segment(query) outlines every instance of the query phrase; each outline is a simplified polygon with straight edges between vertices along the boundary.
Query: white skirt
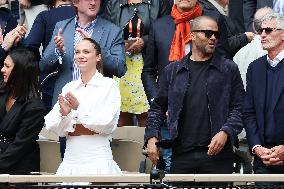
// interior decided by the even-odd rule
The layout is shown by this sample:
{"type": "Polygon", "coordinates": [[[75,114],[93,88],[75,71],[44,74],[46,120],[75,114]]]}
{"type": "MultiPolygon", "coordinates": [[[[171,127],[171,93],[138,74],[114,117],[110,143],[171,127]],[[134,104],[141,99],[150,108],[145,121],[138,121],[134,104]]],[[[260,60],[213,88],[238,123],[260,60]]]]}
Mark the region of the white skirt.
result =
{"type": "Polygon", "coordinates": [[[113,159],[112,152],[110,147],[110,143],[107,137],[96,134],[97,135],[68,136],[66,143],[66,148],[63,161],[60,165],[55,175],[101,175],[105,174],[116,175],[123,175],[119,167],[113,159]]]}

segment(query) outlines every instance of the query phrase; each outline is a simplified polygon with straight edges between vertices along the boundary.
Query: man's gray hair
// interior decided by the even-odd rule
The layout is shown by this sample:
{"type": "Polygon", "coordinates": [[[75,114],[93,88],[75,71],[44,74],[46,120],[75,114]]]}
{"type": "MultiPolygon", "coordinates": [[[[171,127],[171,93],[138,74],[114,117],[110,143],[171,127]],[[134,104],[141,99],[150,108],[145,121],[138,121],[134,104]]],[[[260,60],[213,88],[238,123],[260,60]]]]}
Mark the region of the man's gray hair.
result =
{"type": "Polygon", "coordinates": [[[274,13],[274,10],[271,8],[266,6],[266,7],[261,8],[257,10],[254,16],[253,25],[254,23],[254,28],[257,32],[261,27],[261,25],[263,17],[267,16],[266,15],[274,13]]]}
{"type": "Polygon", "coordinates": [[[275,26],[279,29],[284,29],[284,14],[278,13],[273,13],[269,14],[263,17],[262,22],[262,23],[267,21],[276,20],[277,22],[277,26],[275,26]]]}

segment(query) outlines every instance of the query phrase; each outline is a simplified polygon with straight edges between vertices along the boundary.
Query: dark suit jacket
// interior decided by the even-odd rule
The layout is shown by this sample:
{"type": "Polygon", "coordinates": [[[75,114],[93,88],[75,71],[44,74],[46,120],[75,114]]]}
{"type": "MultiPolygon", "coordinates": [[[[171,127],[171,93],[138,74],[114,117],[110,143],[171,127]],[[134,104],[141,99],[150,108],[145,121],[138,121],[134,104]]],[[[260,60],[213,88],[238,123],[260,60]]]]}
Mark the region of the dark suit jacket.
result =
{"type": "Polygon", "coordinates": [[[262,8],[266,6],[271,7],[273,7],[273,0],[243,0],[243,10],[244,22],[245,30],[248,31],[252,31],[252,26],[254,15],[257,9],[262,8]]]}
{"type": "Polygon", "coordinates": [[[229,16],[233,23],[235,23],[236,28],[239,34],[240,33],[244,33],[245,31],[244,25],[243,10],[243,0],[230,0],[229,5],[229,16]]]}
{"type": "Polygon", "coordinates": [[[45,108],[39,98],[33,98],[27,101],[19,100],[18,98],[10,110],[6,114],[5,102],[7,97],[7,93],[0,92],[0,133],[11,140],[10,144],[6,144],[0,141],[0,147],[6,146],[7,148],[3,148],[0,153],[0,174],[28,174],[31,172],[35,172],[39,171],[40,165],[40,158],[39,147],[37,143],[38,135],[42,128],[44,123],[45,108]]]}
{"type": "MultiPolygon", "coordinates": [[[[250,149],[254,146],[258,144],[265,146],[264,135],[265,122],[264,118],[265,118],[264,112],[265,112],[266,85],[267,59],[265,55],[250,64],[247,73],[247,85],[246,94],[243,107],[243,112],[246,131],[248,142],[250,149]]],[[[279,125],[283,128],[279,130],[275,130],[275,144],[284,144],[284,128],[281,126],[284,126],[284,78],[284,67],[282,64],[280,76],[278,83],[278,86],[276,90],[276,95],[272,102],[272,107],[274,107],[274,117],[276,125],[279,125]]]]}
{"type": "Polygon", "coordinates": [[[27,46],[31,46],[37,48],[38,50],[42,44],[43,47],[43,52],[49,43],[53,33],[54,28],[57,22],[73,17],[75,14],[74,8],[71,6],[63,6],[61,7],[56,8],[49,10],[40,12],[36,17],[29,34],[25,39],[24,44],[27,46]]]}
{"type": "Polygon", "coordinates": [[[175,25],[173,19],[169,14],[155,21],[151,28],[149,32],[148,42],[146,50],[146,53],[144,61],[144,65],[142,75],[142,79],[145,92],[149,100],[155,97],[158,89],[157,80],[158,74],[160,74],[163,68],[169,64],[169,52],[171,47],[171,43],[174,35],[175,29],[175,25]]]}
{"type": "Polygon", "coordinates": [[[6,8],[2,7],[0,9],[0,23],[4,36],[9,32],[16,27],[18,23],[17,22],[17,21],[13,16],[10,10],[6,8]]]}

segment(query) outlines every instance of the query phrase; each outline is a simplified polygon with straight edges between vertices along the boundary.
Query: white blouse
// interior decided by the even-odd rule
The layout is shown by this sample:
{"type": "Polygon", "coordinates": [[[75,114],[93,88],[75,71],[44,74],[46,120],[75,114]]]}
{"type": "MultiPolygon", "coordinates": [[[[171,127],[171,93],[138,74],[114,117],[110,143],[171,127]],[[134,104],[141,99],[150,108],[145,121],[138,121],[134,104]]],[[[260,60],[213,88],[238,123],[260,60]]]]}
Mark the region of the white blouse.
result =
{"type": "Polygon", "coordinates": [[[45,116],[45,123],[46,129],[51,131],[55,133],[60,136],[67,136],[69,132],[75,132],[74,124],[81,124],[85,127],[99,134],[108,136],[116,129],[118,121],[120,110],[121,99],[119,89],[117,82],[110,78],[105,77],[97,71],[95,74],[87,84],[86,87],[83,83],[81,79],[67,83],[62,90],[63,97],[67,92],[71,92],[77,99],[80,103],[77,110],[73,110],[66,116],[62,116],[60,112],[60,107],[58,101],[54,106],[52,110],[45,116]]]}

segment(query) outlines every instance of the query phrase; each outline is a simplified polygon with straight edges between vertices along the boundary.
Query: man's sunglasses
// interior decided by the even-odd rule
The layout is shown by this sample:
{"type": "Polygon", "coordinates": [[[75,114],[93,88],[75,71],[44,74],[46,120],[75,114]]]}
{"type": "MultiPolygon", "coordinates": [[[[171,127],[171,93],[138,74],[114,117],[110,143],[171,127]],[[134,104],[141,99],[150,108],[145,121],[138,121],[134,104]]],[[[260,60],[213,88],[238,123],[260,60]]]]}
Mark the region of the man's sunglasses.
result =
{"type": "Polygon", "coordinates": [[[264,31],[266,35],[267,35],[274,31],[278,30],[282,30],[283,29],[275,28],[265,27],[267,28],[259,28],[257,31],[257,32],[260,36],[263,32],[264,31]]]}
{"type": "Polygon", "coordinates": [[[194,30],[190,32],[200,32],[204,33],[206,38],[208,38],[208,39],[212,37],[213,34],[217,40],[218,38],[219,40],[220,35],[219,31],[205,30],[194,30]]]}

